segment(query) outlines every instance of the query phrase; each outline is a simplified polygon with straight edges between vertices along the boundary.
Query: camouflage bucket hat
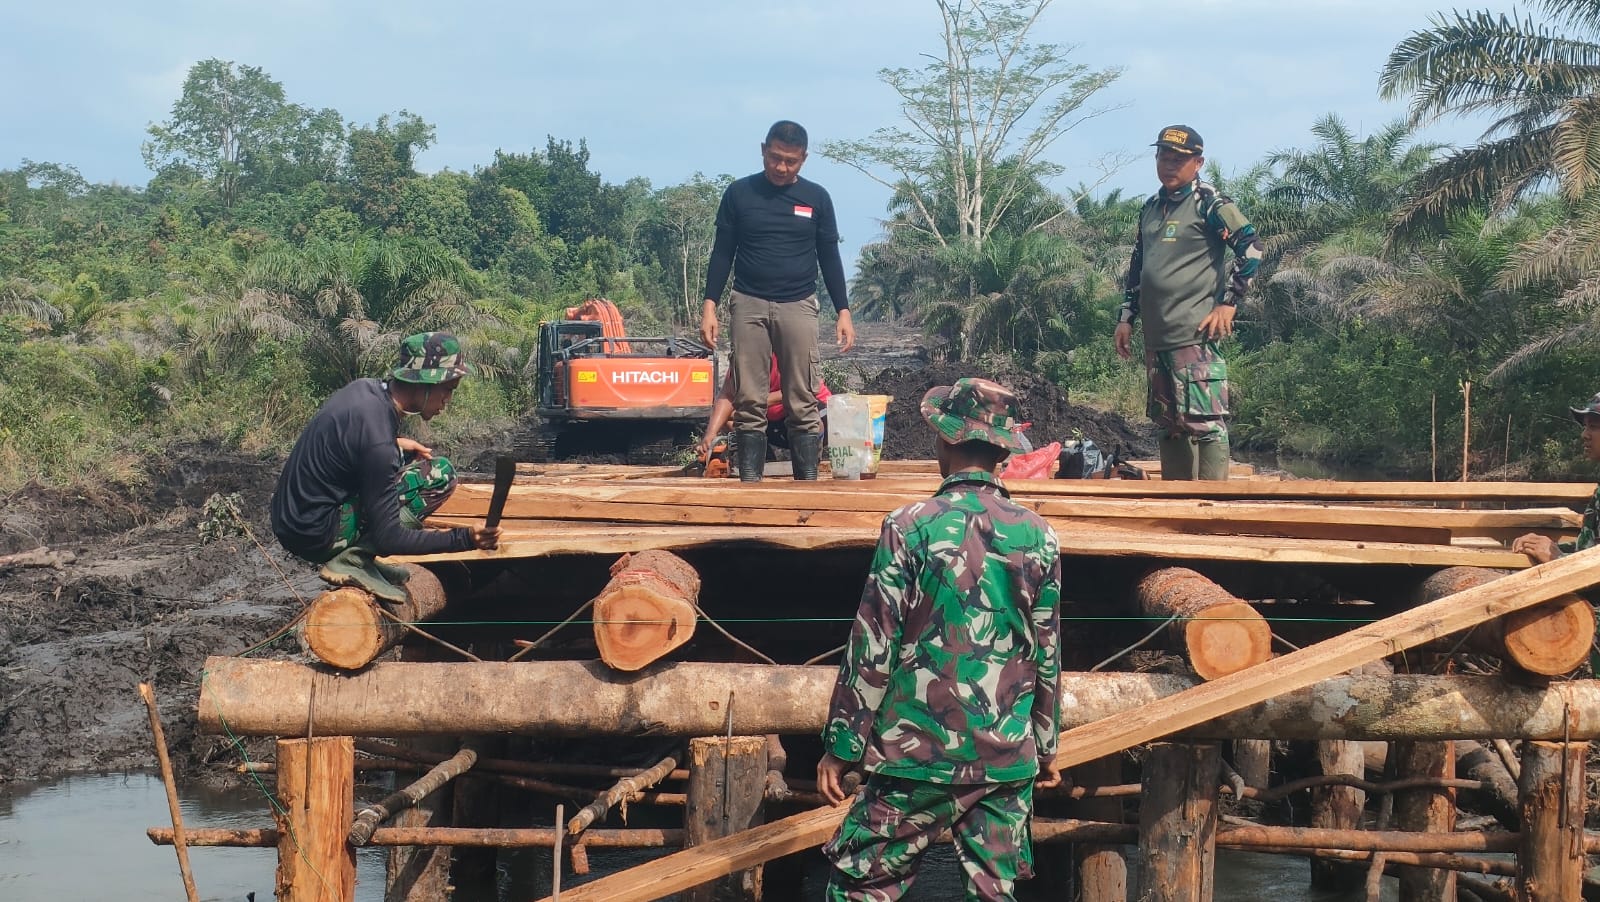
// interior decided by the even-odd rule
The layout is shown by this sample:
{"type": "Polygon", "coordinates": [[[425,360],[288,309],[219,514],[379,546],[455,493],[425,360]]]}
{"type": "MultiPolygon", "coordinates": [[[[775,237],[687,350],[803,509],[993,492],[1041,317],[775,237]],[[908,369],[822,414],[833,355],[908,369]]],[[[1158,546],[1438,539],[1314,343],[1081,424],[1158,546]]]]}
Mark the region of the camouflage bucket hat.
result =
{"type": "Polygon", "coordinates": [[[1600,414],[1600,393],[1596,393],[1583,407],[1575,407],[1569,408],[1571,414],[1575,420],[1581,424],[1585,423],[1586,416],[1590,414],[1600,414]]]}
{"type": "Polygon", "coordinates": [[[392,378],[399,381],[426,384],[439,384],[463,377],[471,372],[470,367],[462,358],[459,341],[454,335],[444,332],[426,332],[408,336],[401,341],[398,366],[392,371],[392,378]]]}
{"type": "Polygon", "coordinates": [[[1016,397],[1010,390],[988,379],[969,377],[958,380],[954,385],[933,388],[926,393],[920,405],[921,414],[944,439],[952,443],[979,440],[1011,450],[1022,449],[1021,434],[1030,424],[1021,421],[1016,397]]]}

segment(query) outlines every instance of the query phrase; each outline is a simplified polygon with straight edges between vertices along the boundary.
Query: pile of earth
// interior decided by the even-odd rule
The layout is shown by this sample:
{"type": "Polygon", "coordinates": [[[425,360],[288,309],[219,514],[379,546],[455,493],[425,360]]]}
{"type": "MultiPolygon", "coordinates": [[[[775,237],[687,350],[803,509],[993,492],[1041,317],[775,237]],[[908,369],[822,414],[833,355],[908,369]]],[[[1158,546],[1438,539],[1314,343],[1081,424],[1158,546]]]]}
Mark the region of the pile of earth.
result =
{"type": "Polygon", "coordinates": [[[884,459],[932,459],[936,452],[935,436],[920,415],[920,400],[930,388],[951,384],[963,377],[980,375],[1000,382],[1017,394],[1024,420],[1032,424],[1026,433],[1035,446],[1079,437],[1090,439],[1107,451],[1121,450],[1123,456],[1134,459],[1154,457],[1156,444],[1153,428],[1148,424],[1132,424],[1118,413],[1069,403],[1065,390],[1037,373],[1014,371],[989,373],[976,371],[971,364],[941,363],[925,367],[886,369],[868,382],[863,393],[892,395],[885,421],[884,459]]]}

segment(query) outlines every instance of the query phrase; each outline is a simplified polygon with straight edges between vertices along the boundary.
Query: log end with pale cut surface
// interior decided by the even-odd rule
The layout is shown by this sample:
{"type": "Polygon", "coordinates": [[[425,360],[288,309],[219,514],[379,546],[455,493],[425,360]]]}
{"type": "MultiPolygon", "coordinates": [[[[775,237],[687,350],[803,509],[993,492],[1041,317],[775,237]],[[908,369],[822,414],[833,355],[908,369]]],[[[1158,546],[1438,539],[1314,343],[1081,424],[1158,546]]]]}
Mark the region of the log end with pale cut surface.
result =
{"type": "Polygon", "coordinates": [[[1212,680],[1270,660],[1271,656],[1271,630],[1265,619],[1250,604],[1235,602],[1211,606],[1198,612],[1185,624],[1184,633],[1185,642],[1191,664],[1201,679],[1212,680]]]}
{"type": "Polygon", "coordinates": [[[389,639],[388,623],[375,609],[376,602],[370,594],[360,588],[342,587],[324,592],[313,601],[307,613],[302,632],[302,640],[307,650],[319,660],[332,666],[349,669],[362,667],[377,657],[387,646],[389,639]]]}
{"type": "Polygon", "coordinates": [[[1547,676],[1563,675],[1576,669],[1587,659],[1593,644],[1596,628],[1596,617],[1593,609],[1587,601],[1575,595],[1567,595],[1542,605],[1508,614],[1504,617],[1502,626],[1507,656],[1520,667],[1532,673],[1547,676]]]}
{"type": "Polygon", "coordinates": [[[642,584],[628,585],[597,600],[595,607],[595,636],[600,656],[607,665],[619,670],[636,671],[659,659],[687,642],[694,634],[696,615],[694,607],[685,601],[642,584]]]}

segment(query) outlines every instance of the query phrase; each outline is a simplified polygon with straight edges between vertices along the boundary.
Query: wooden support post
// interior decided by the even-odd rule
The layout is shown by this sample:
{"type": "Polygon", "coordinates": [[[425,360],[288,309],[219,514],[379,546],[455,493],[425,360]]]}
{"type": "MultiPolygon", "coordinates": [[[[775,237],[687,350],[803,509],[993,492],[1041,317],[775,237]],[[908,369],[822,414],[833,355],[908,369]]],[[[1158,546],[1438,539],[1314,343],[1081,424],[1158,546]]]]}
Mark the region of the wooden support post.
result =
{"type": "MultiPolygon", "coordinates": [[[[767,742],[762,735],[690,739],[688,751],[689,763],[688,800],[685,816],[685,845],[692,847],[763,824],[764,791],[767,769],[767,742]]],[[[702,884],[682,893],[685,902],[712,902],[719,885],[737,899],[758,902],[762,899],[762,868],[758,866],[734,874],[726,880],[702,884]]]]}
{"type": "MultiPolygon", "coordinates": [[[[1082,902],[1123,902],[1127,897],[1128,867],[1121,845],[1084,843],[1076,846],[1079,891],[1078,898],[1082,902]]],[[[1121,782],[1121,755],[1085,763],[1071,770],[1074,782],[1084,785],[1109,785],[1121,782]]],[[[1090,798],[1075,802],[1073,808],[1082,819],[1113,823],[1123,823],[1123,802],[1116,798],[1090,798]]]]}
{"type": "MultiPolygon", "coordinates": [[[[1355,787],[1330,785],[1312,789],[1312,824],[1314,828],[1348,830],[1359,828],[1367,794],[1355,787]]],[[[1345,774],[1363,778],[1365,771],[1364,751],[1360,743],[1346,740],[1317,742],[1317,756],[1321,771],[1324,775],[1345,774]]],[[[1365,869],[1352,866],[1348,863],[1314,859],[1311,863],[1311,885],[1323,889],[1348,889],[1361,886],[1365,869]]]]}
{"type": "Polygon", "coordinates": [[[1583,838],[1585,767],[1588,743],[1529,742],[1524,744],[1520,785],[1523,829],[1518,854],[1518,872],[1515,891],[1518,902],[1551,902],[1580,899],[1585,863],[1583,838]]]}
{"type": "MultiPolygon", "coordinates": [[[[1520,610],[1478,625],[1466,638],[1468,647],[1500,658],[1508,664],[1537,675],[1554,676],[1569,673],[1587,660],[1596,633],[1596,616],[1590,604],[1575,594],[1567,594],[1531,608],[1520,610]]],[[[1506,575],[1498,571],[1472,567],[1450,567],[1436,572],[1421,583],[1411,599],[1422,605],[1499,579],[1506,575]]],[[[1447,638],[1452,646],[1456,640],[1447,638]]]]}
{"type": "Polygon", "coordinates": [[[1273,747],[1273,740],[1261,739],[1234,739],[1231,744],[1234,768],[1244,781],[1246,786],[1257,789],[1266,789],[1270,784],[1271,762],[1273,747]]]}
{"type": "Polygon", "coordinates": [[[428,620],[441,612],[447,601],[446,592],[438,577],[425,568],[415,565],[406,565],[411,575],[405,585],[408,601],[398,604],[382,603],[361,588],[345,587],[325,591],[312,601],[301,630],[302,643],[308,653],[330,666],[347,670],[358,670],[370,664],[405,636],[405,628],[384,614],[386,610],[400,620],[413,623],[428,620]]]}
{"type": "Polygon", "coordinates": [[[355,887],[355,852],[346,842],[353,812],[354,746],[351,736],[278,740],[276,758],[278,765],[277,793],[279,805],[273,809],[279,835],[275,898],[281,902],[353,902],[355,887]]]}
{"type": "MultiPolygon", "coordinates": [[[[451,787],[452,800],[451,823],[457,825],[495,828],[501,824],[501,802],[509,796],[496,780],[469,779],[455,782],[451,787]]],[[[452,851],[450,882],[454,889],[452,899],[497,898],[498,852],[491,848],[460,848],[452,851]]],[[[505,757],[506,742],[504,737],[479,736],[471,740],[481,755],[474,767],[474,774],[490,760],[505,757]]]]}
{"type": "Polygon", "coordinates": [[[1195,571],[1186,568],[1172,567],[1153,571],[1139,581],[1135,588],[1135,598],[1145,616],[1155,618],[1177,617],[1173,632],[1179,637],[1175,644],[1183,649],[1191,666],[1202,679],[1214,679],[1271,659],[1271,631],[1264,618],[1252,607],[1195,571]]]}
{"type": "Polygon", "coordinates": [[[667,551],[648,550],[621,557],[611,568],[612,578],[594,600],[594,634],[600,657],[609,666],[622,671],[635,671],[657,660],[687,642],[693,635],[697,619],[696,606],[701,583],[698,572],[683,559],[667,551]]]}
{"type": "Polygon", "coordinates": [[[1213,871],[1217,823],[1216,796],[1220,778],[1220,746],[1215,743],[1154,743],[1145,763],[1140,818],[1140,856],[1134,881],[1137,898],[1151,902],[1209,902],[1213,897],[1213,871]]]}
{"type": "MultiPolygon", "coordinates": [[[[449,898],[451,873],[454,857],[451,847],[404,846],[391,849],[386,859],[385,876],[385,902],[429,902],[449,898]]],[[[409,829],[451,828],[454,803],[453,787],[447,785],[443,791],[422,799],[393,818],[394,827],[409,829]]],[[[452,737],[430,737],[415,744],[418,750],[439,753],[433,770],[443,766],[463,751],[459,739],[452,737]]],[[[408,659],[425,659],[432,653],[432,649],[415,646],[402,648],[402,656],[408,659]]]]}
{"type": "MultiPolygon", "coordinates": [[[[1395,823],[1398,829],[1426,833],[1453,833],[1456,813],[1453,791],[1445,789],[1420,788],[1398,791],[1394,800],[1395,823]]],[[[1455,772],[1454,750],[1449,742],[1424,742],[1400,741],[1393,743],[1391,754],[1395,756],[1396,777],[1402,779],[1412,777],[1451,778],[1455,772]]],[[[1450,870],[1405,867],[1399,871],[1400,902],[1453,902],[1456,898],[1456,874],[1450,870]]]]}

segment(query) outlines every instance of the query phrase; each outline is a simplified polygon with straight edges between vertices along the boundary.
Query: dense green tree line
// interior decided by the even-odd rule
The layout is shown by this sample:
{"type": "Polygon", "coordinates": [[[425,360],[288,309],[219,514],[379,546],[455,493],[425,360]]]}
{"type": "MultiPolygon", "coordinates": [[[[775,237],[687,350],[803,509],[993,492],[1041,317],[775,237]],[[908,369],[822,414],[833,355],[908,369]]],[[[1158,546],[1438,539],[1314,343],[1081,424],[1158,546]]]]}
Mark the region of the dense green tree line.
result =
{"type": "MultiPolygon", "coordinates": [[[[551,137],[542,149],[500,152],[470,172],[419,173],[415,160],[437,139],[432,124],[405,110],[363,124],[291,99],[266,71],[210,59],[193,67],[166,121],[152,125],[143,152],[154,176],[144,187],[89,184],[67,163],[25,161],[0,173],[0,489],[27,482],[136,481],[171,442],[205,440],[269,452],[282,448],[324,395],[353,376],[378,372],[402,333],[444,327],[463,333],[486,378],[468,382],[444,428],[460,432],[512,423],[527,406],[529,351],[537,322],[588,296],[609,296],[641,330],[680,327],[696,315],[722,176],[658,188],[639,178],[610,182],[592,169],[586,142],[551,137]]],[[[1411,102],[1411,116],[1362,136],[1330,113],[1297,148],[1264,148],[1255,167],[1207,176],[1240,201],[1267,240],[1268,258],[1233,338],[1236,444],[1426,472],[1435,453],[1442,477],[1460,472],[1464,384],[1473,384],[1472,466],[1548,475],[1570,472],[1576,457],[1564,407],[1597,389],[1600,205],[1600,0],[1537,0],[1540,19],[1444,13],[1393,49],[1376,89],[1411,102]],[[1483,141],[1459,151],[1417,141],[1418,128],[1443,116],[1491,115],[1483,141]]],[[[1098,180],[1062,170],[1044,151],[1085,117],[1119,72],[1075,65],[1067,48],[1028,41],[1051,0],[939,0],[946,48],[921,70],[886,69],[882,78],[901,97],[905,123],[820,149],[892,188],[882,240],[864,247],[852,287],[856,315],[920,324],[940,353],[987,371],[1024,368],[1048,374],[1075,394],[1142,416],[1143,370],[1117,361],[1110,340],[1141,197],[1098,190],[1107,170],[1149,161],[1104,160],[1098,180]]]]}
{"type": "Polygon", "coordinates": [[[513,421],[527,405],[529,352],[537,322],[589,296],[610,296],[640,330],[667,329],[697,309],[717,201],[727,179],[701,176],[657,190],[642,178],[615,185],[591,169],[587,145],[551,137],[543,149],[500,153],[472,172],[419,173],[415,159],[436,140],[434,126],[406,110],[367,124],[348,122],[336,111],[295,104],[264,70],[219,59],[193,66],[167,120],[151,126],[142,152],[154,175],[144,188],[87,183],[69,164],[26,161],[0,175],[0,488],[30,480],[138,479],[147,461],[174,440],[214,440],[268,451],[284,444],[325,394],[352,378],[381,371],[403,333],[443,327],[463,333],[484,374],[457,397],[469,415],[448,418],[456,430],[513,421]]]}

